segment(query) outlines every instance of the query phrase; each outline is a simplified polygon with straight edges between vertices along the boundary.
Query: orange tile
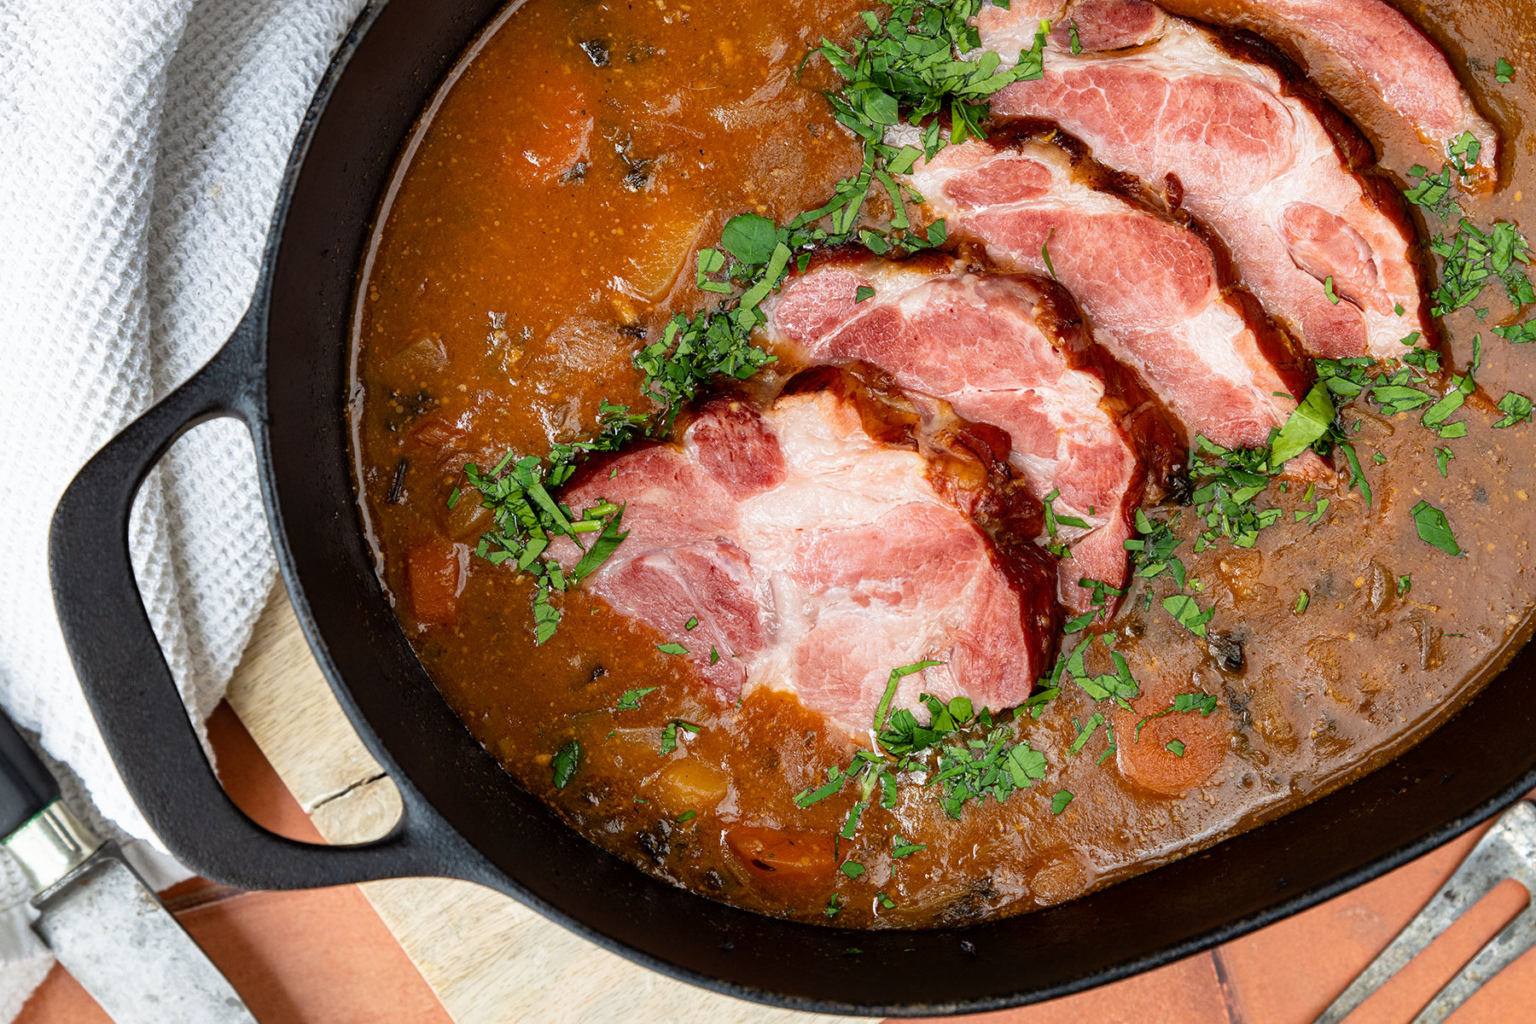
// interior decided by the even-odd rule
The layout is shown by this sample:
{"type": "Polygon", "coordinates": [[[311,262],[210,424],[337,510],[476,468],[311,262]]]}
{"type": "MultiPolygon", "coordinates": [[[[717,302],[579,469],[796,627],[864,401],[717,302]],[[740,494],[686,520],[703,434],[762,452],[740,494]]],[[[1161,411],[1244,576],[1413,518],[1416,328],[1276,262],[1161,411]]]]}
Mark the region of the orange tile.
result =
{"type": "Polygon", "coordinates": [[[1044,1004],[948,1020],[986,1024],[1230,1024],[1231,1020],[1210,954],[1202,954],[1118,982],[1044,1004]]]}

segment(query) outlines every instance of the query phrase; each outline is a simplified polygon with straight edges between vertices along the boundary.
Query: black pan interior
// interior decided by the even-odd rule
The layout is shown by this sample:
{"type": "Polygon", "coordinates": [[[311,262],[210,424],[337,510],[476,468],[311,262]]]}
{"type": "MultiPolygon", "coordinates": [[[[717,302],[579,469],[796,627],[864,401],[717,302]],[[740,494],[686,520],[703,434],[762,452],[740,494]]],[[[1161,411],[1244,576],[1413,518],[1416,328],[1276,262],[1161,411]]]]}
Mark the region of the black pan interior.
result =
{"type": "Polygon", "coordinates": [[[437,692],[400,632],[374,571],[354,501],[346,434],[348,329],[357,269],[397,154],[455,59],[502,6],[501,0],[392,0],[363,18],[371,21],[312,131],[271,268],[266,418],[257,433],[285,578],[322,663],[365,738],[406,789],[429,801],[484,858],[483,863],[444,864],[444,872],[466,875],[534,904],[595,940],[686,979],[769,1002],[830,1011],[905,1014],[987,1009],[1046,998],[1165,962],[1261,925],[1380,873],[1480,820],[1536,783],[1536,702],[1530,695],[1536,656],[1527,650],[1464,711],[1396,761],[1337,793],[1207,851],[1055,909],[962,930],[870,933],[789,924],[733,909],[654,881],[581,839],[526,793],[474,741],[437,692]]]}

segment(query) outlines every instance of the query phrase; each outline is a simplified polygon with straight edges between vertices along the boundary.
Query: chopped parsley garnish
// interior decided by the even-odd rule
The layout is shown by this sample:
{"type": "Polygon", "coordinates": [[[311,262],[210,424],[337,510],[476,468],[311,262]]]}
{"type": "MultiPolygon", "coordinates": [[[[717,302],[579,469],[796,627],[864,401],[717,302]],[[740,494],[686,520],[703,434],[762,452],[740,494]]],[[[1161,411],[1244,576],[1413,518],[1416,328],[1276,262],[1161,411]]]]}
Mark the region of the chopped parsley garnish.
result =
{"type": "Polygon", "coordinates": [[[615,710],[634,710],[638,708],[642,698],[660,688],[652,685],[651,687],[626,690],[619,698],[615,706],[615,710]]]}
{"type": "Polygon", "coordinates": [[[841,909],[841,902],[838,894],[833,893],[823,911],[824,915],[830,919],[834,918],[841,909]]]}
{"type": "Polygon", "coordinates": [[[544,459],[530,456],[514,462],[511,453],[489,472],[482,473],[473,462],[465,466],[466,479],[479,494],[481,505],[492,510],[492,527],[479,540],[474,553],[496,565],[510,561],[537,580],[534,603],[535,643],[542,644],[552,636],[561,616],[549,600],[551,593],[563,593],[597,569],[628,534],[621,531],[623,508],[602,500],[577,516],[555,501],[548,489],[565,482],[574,470],[574,459],[583,452],[613,450],[630,437],[632,419],[625,408],[604,403],[602,408],[611,428],[592,441],[562,446],[566,455],[544,459]],[[555,538],[568,536],[584,553],[568,573],[547,551],[555,538]],[[589,547],[581,537],[596,533],[589,547]]]}
{"type": "Polygon", "coordinates": [[[880,891],[876,893],[876,898],[880,905],[885,909],[894,909],[897,905],[895,901],[884,891],[880,891]]]}
{"type": "Polygon", "coordinates": [[[1079,517],[1058,514],[1055,509],[1055,502],[1060,494],[1059,489],[1054,489],[1042,499],[1048,542],[1046,548],[1058,557],[1066,557],[1068,553],[1066,545],[1058,541],[1058,535],[1062,526],[1080,529],[1089,529],[1091,524],[1079,517]]]}
{"type": "Polygon", "coordinates": [[[1340,298],[1335,290],[1334,283],[1334,278],[1330,275],[1325,278],[1324,285],[1324,292],[1326,297],[1332,304],[1336,305],[1340,302],[1340,298]]]}
{"type": "Polygon", "coordinates": [[[1494,333],[1515,344],[1523,344],[1536,342],[1536,320],[1531,320],[1524,323],[1515,324],[1492,328],[1494,333]]]}
{"type": "Polygon", "coordinates": [[[1397,578],[1396,593],[1400,598],[1410,592],[1412,584],[1411,574],[1405,574],[1397,578]]]}
{"type": "Polygon", "coordinates": [[[1416,525],[1419,538],[1426,543],[1438,548],[1453,556],[1457,556],[1463,553],[1456,541],[1443,511],[1427,502],[1422,500],[1413,507],[1411,513],[1416,525]]]}
{"type": "Polygon", "coordinates": [[[1108,617],[1110,598],[1124,596],[1128,589],[1116,589],[1101,581],[1085,578],[1079,578],[1078,587],[1091,590],[1090,603],[1090,610],[1066,623],[1062,631],[1068,635],[1078,632],[1088,627],[1097,617],[1108,617]]]}
{"type": "Polygon", "coordinates": [[[863,865],[851,860],[843,862],[840,866],[840,869],[844,875],[850,879],[856,879],[863,875],[866,869],[863,865]]]}
{"type": "Polygon", "coordinates": [[[1531,419],[1533,410],[1533,403],[1531,399],[1514,392],[1508,392],[1497,404],[1497,408],[1506,415],[1492,425],[1496,429],[1503,429],[1531,419]]]}
{"type": "Polygon", "coordinates": [[[1455,458],[1454,453],[1448,446],[1434,449],[1438,471],[1443,478],[1448,477],[1448,463],[1455,458]]]}
{"type": "Polygon", "coordinates": [[[687,810],[676,818],[675,822],[680,824],[685,823],[697,817],[697,812],[694,810],[687,810]]]}
{"type": "Polygon", "coordinates": [[[899,833],[894,839],[891,853],[894,858],[901,859],[922,851],[926,849],[926,844],[916,844],[907,842],[899,833]]]}
{"type": "Polygon", "coordinates": [[[1006,742],[1012,731],[999,727],[984,740],[974,739],[962,745],[945,746],[941,749],[937,774],[929,782],[941,786],[941,805],[952,819],[959,820],[964,803],[972,799],[983,801],[989,796],[1001,803],[1017,788],[1031,788],[1035,782],[1044,778],[1047,764],[1044,754],[1034,750],[1023,739],[1013,744],[1006,742]]]}
{"type": "Polygon", "coordinates": [[[887,685],[877,706],[874,721],[874,731],[878,734],[884,730],[887,723],[889,708],[901,680],[907,676],[931,667],[941,666],[943,662],[928,660],[908,665],[891,670],[887,685]]]}
{"type": "Polygon", "coordinates": [[[1075,755],[1080,752],[1098,726],[1105,725],[1106,720],[1101,713],[1095,712],[1079,729],[1078,733],[1072,744],[1068,748],[1068,754],[1075,755]]]}
{"type": "Polygon", "coordinates": [[[1511,82],[1515,69],[1513,65],[1504,57],[1500,57],[1496,59],[1495,70],[1495,77],[1498,82],[1502,84],[1507,84],[1511,82]]]}
{"type": "Polygon", "coordinates": [[[573,778],[579,768],[582,756],[582,747],[578,740],[572,738],[558,750],[551,760],[553,783],[557,790],[563,790],[573,778]]]}
{"type": "Polygon", "coordinates": [[[695,616],[691,616],[684,625],[685,631],[691,631],[699,625],[699,619],[695,616]]]}
{"type": "Polygon", "coordinates": [[[1169,741],[1165,746],[1168,751],[1181,758],[1185,755],[1186,747],[1182,741],[1175,739],[1169,741]]]}
{"type": "Polygon", "coordinates": [[[1074,794],[1067,790],[1063,789],[1058,791],[1053,795],[1051,807],[1053,815],[1060,815],[1071,802],[1074,798],[1074,794]]]}
{"type": "Polygon", "coordinates": [[[1070,50],[1075,55],[1080,55],[1083,49],[1079,38],[1078,29],[1075,20],[1069,21],[1069,28],[1070,50]]]}
{"type": "Polygon", "coordinates": [[[1186,579],[1186,569],[1183,563],[1173,552],[1184,542],[1172,532],[1172,527],[1183,513],[1177,513],[1168,520],[1153,520],[1138,509],[1133,520],[1139,537],[1126,540],[1123,547],[1134,553],[1134,572],[1137,577],[1145,579],[1156,578],[1166,571],[1170,573],[1179,588],[1184,590],[1186,579]]]}
{"type": "Polygon", "coordinates": [[[660,652],[671,655],[685,655],[690,653],[688,649],[682,645],[675,642],[670,642],[655,645],[660,652]]]}
{"type": "Polygon", "coordinates": [[[1465,178],[1471,178],[1481,153],[1482,144],[1471,132],[1467,131],[1453,139],[1447,146],[1448,161],[1458,174],[1465,178]]]}
{"type": "Polygon", "coordinates": [[[1139,736],[1142,729],[1148,722],[1173,714],[1199,713],[1203,716],[1207,716],[1214,712],[1218,705],[1218,698],[1212,695],[1197,692],[1176,695],[1173,702],[1167,709],[1144,718],[1138,722],[1133,735],[1133,742],[1139,742],[1139,736]]]}
{"type": "Polygon", "coordinates": [[[857,286],[855,294],[855,303],[861,303],[875,295],[875,289],[868,286],[857,286]]]}
{"type": "Polygon", "coordinates": [[[1443,166],[1438,174],[1430,175],[1424,166],[1416,165],[1407,172],[1410,178],[1417,179],[1417,183],[1403,193],[1405,198],[1411,203],[1434,212],[1443,220],[1448,220],[1455,207],[1452,194],[1453,186],[1450,166],[1443,166]]]}
{"type": "Polygon", "coordinates": [[[712,645],[711,647],[709,663],[711,666],[719,662],[720,656],[716,647],[712,645]]]}
{"type": "Polygon", "coordinates": [[[1224,536],[1238,547],[1250,547],[1256,542],[1259,531],[1279,521],[1283,513],[1279,508],[1259,509],[1253,501],[1267,488],[1271,478],[1272,453],[1266,449],[1226,449],[1197,434],[1195,447],[1191,454],[1191,476],[1199,485],[1192,495],[1196,513],[1207,527],[1196,536],[1194,548],[1197,553],[1213,546],[1224,536]]]}
{"type": "Polygon", "coordinates": [[[1301,590],[1293,607],[1294,614],[1302,614],[1306,611],[1310,604],[1310,596],[1307,590],[1301,590]]]}
{"type": "Polygon", "coordinates": [[[1214,615],[1214,607],[1202,611],[1194,598],[1187,595],[1180,594],[1165,598],[1162,602],[1164,609],[1178,622],[1196,636],[1205,638],[1207,634],[1206,625],[1214,615]]]}
{"type": "MultiPolygon", "coordinates": [[[[1062,651],[1046,684],[1054,689],[1064,676],[1096,701],[1111,700],[1121,707],[1130,708],[1129,700],[1139,695],[1139,686],[1130,672],[1127,661],[1120,652],[1109,650],[1115,671],[1098,675],[1091,675],[1086,667],[1086,656],[1095,638],[1089,635],[1069,653],[1062,651]]],[[[1107,646],[1109,641],[1100,635],[1099,640],[1107,646]]]]}
{"type": "Polygon", "coordinates": [[[673,752],[678,748],[678,734],[680,729],[688,733],[698,734],[702,727],[680,720],[673,720],[664,727],[659,755],[664,756],[673,752]]]}
{"type": "Polygon", "coordinates": [[[1536,301],[1536,296],[1525,270],[1530,261],[1530,247],[1516,227],[1508,222],[1496,222],[1490,233],[1485,233],[1464,216],[1459,222],[1457,233],[1448,240],[1439,234],[1431,241],[1430,250],[1442,259],[1441,283],[1431,294],[1433,304],[1431,315],[1441,316],[1470,305],[1479,298],[1486,284],[1493,280],[1501,281],[1511,302],[1520,307],[1536,301]]]}

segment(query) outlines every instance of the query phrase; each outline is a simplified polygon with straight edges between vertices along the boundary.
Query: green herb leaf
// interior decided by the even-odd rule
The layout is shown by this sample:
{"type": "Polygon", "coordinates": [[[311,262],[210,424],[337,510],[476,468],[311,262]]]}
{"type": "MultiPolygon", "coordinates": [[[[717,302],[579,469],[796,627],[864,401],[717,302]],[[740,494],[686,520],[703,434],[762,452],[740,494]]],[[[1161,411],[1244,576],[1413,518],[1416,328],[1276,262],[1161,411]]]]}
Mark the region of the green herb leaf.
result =
{"type": "Polygon", "coordinates": [[[1495,68],[1495,79],[1500,83],[1507,84],[1511,82],[1515,69],[1513,65],[1503,57],[1499,57],[1496,61],[1495,68]]]}
{"type": "Polygon", "coordinates": [[[1186,595],[1176,595],[1162,600],[1163,608],[1179,623],[1197,636],[1203,638],[1207,636],[1206,625],[1214,615],[1214,607],[1201,611],[1195,599],[1186,595]]]}
{"type": "Polygon", "coordinates": [[[844,875],[850,879],[857,879],[865,873],[865,867],[854,861],[850,860],[844,862],[840,865],[840,869],[844,875]]]}
{"type": "Polygon", "coordinates": [[[576,773],[582,760],[582,746],[576,739],[571,739],[560,748],[551,760],[553,783],[557,790],[564,790],[576,773]]]}
{"type": "Polygon", "coordinates": [[[909,675],[922,671],[928,668],[942,666],[944,663],[938,661],[926,660],[916,663],[896,668],[891,671],[886,687],[877,706],[874,722],[874,729],[877,734],[885,729],[888,719],[888,712],[892,701],[902,679],[909,675]]]}
{"type": "Polygon", "coordinates": [[[875,295],[875,289],[868,286],[859,286],[856,288],[855,299],[856,304],[867,300],[875,295]]]}
{"type": "Polygon", "coordinates": [[[1060,815],[1066,808],[1074,798],[1074,794],[1067,790],[1063,789],[1058,791],[1053,795],[1051,807],[1053,815],[1060,815]]]}
{"type": "Polygon", "coordinates": [[[615,706],[615,710],[633,710],[637,709],[642,698],[660,688],[653,686],[644,688],[626,690],[619,698],[615,706]]]}
{"type": "Polygon", "coordinates": [[[1438,548],[1453,556],[1462,554],[1443,511],[1422,500],[1413,507],[1411,514],[1415,522],[1419,538],[1426,543],[1438,548]]]}
{"type": "Polygon", "coordinates": [[[1183,757],[1186,750],[1185,743],[1176,739],[1169,741],[1166,745],[1166,749],[1178,757],[1183,757]]]}
{"type": "Polygon", "coordinates": [[[656,645],[658,650],[663,653],[673,655],[685,655],[689,653],[688,649],[682,645],[675,642],[669,642],[656,645]]]}
{"type": "Polygon", "coordinates": [[[1299,615],[1304,613],[1310,605],[1310,594],[1305,590],[1301,590],[1293,607],[1293,612],[1299,615]]]}
{"type": "Polygon", "coordinates": [[[1309,448],[1326,434],[1333,423],[1336,415],[1328,386],[1322,382],[1318,382],[1287,420],[1272,444],[1270,466],[1277,469],[1309,448]]]}
{"type": "Polygon", "coordinates": [[[1533,410],[1533,400],[1514,392],[1508,392],[1497,404],[1497,408],[1506,415],[1492,425],[1496,429],[1503,429],[1531,419],[1533,410]]]}
{"type": "Polygon", "coordinates": [[[926,844],[915,844],[907,841],[898,833],[893,840],[892,857],[898,859],[902,859],[926,849],[926,844]]]}
{"type": "Polygon", "coordinates": [[[768,263],[779,241],[777,227],[770,219],[754,213],[746,213],[731,218],[723,227],[720,243],[744,265],[762,265],[768,263]]]}

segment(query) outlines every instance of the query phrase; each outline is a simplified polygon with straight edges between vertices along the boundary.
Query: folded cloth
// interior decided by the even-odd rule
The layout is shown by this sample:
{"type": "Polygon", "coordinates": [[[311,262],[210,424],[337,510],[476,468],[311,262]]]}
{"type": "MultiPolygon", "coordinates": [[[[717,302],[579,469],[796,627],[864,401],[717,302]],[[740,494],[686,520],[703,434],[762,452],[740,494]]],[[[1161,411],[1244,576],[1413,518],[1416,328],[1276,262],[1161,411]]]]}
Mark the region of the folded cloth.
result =
{"type": "MultiPolygon", "coordinates": [[[[78,467],[111,436],[210,358],[242,315],[254,288],[268,224],[291,144],[314,89],[363,0],[0,0],[0,277],[0,590],[0,701],[20,726],[37,734],[45,751],[74,770],[103,814],[132,836],[151,837],[107,756],[72,672],[53,612],[46,560],[48,518],[78,467]]],[[[138,582],[189,712],[198,730],[221,696],[273,584],[274,559],[261,510],[249,437],[237,423],[217,420],[183,437],[141,491],[130,530],[138,582]]],[[[13,917],[0,922],[0,1023],[14,1015],[45,963],[13,917]]],[[[15,875],[0,864],[0,906],[18,900],[15,875]]]]}

